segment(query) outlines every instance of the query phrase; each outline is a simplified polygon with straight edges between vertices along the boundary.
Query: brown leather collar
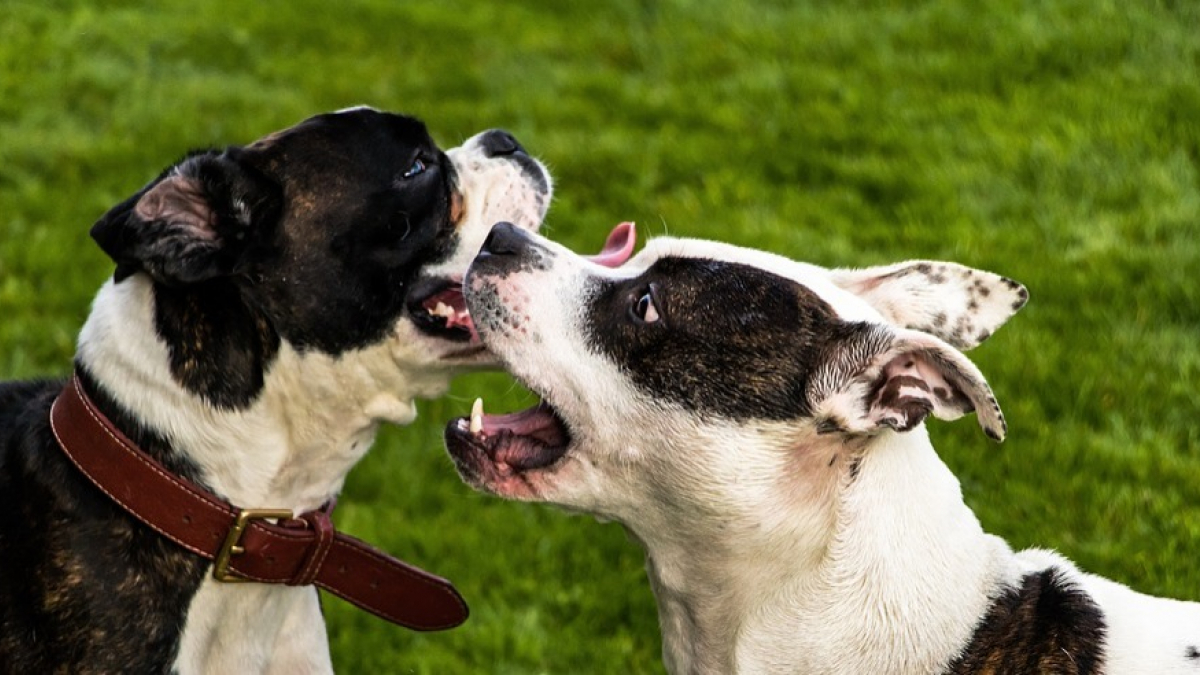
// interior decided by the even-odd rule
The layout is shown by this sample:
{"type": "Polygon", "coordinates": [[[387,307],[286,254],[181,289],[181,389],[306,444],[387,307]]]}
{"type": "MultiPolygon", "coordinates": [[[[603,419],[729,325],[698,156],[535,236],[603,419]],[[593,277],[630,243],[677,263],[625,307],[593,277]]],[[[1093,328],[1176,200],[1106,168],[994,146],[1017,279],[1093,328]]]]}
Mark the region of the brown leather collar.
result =
{"type": "Polygon", "coordinates": [[[54,403],[51,413],[52,431],[67,456],[98,488],[140,521],[191,552],[215,562],[213,575],[223,581],[250,581],[296,585],[314,584],[373,614],[407,628],[424,631],[448,629],[462,624],[469,614],[466,604],[450,582],[393,558],[352,537],[335,532],[326,508],[292,518],[289,510],[285,514],[237,508],[191,482],[175,475],[141,450],[104,417],[83,390],[78,378],[72,378],[54,403]],[[265,518],[279,518],[276,525],[265,518]]]}

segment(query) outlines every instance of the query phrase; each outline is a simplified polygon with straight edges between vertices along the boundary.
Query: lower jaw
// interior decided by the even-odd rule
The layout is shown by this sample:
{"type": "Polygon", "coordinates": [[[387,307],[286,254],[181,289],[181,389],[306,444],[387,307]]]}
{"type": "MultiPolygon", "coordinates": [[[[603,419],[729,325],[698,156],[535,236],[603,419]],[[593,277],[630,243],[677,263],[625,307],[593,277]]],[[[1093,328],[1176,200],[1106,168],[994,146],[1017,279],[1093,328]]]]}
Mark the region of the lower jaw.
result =
{"type": "Polygon", "coordinates": [[[472,457],[453,454],[454,463],[463,479],[475,489],[505,499],[521,501],[543,501],[539,494],[540,490],[540,476],[537,469],[518,471],[507,466],[503,466],[482,455],[482,451],[472,450],[481,454],[472,457]]]}
{"type": "Polygon", "coordinates": [[[495,476],[485,481],[480,481],[476,484],[479,489],[505,499],[520,501],[543,501],[539,494],[539,489],[532,477],[523,471],[522,473],[503,476],[495,476]]]}
{"type": "Polygon", "coordinates": [[[467,362],[472,365],[477,365],[481,367],[497,365],[499,360],[482,344],[474,343],[455,348],[447,352],[440,357],[440,360],[450,362],[467,362]]]}

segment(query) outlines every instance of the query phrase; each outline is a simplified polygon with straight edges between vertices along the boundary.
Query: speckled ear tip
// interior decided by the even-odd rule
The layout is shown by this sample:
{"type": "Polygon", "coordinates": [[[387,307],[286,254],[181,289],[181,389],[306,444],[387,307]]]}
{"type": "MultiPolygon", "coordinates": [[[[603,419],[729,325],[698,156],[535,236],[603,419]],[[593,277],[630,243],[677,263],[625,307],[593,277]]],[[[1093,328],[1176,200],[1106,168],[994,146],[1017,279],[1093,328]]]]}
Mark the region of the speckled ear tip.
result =
{"type": "Polygon", "coordinates": [[[1002,281],[1007,287],[1016,297],[1011,306],[1013,311],[1016,312],[1026,305],[1030,296],[1027,288],[1019,282],[1007,277],[1001,277],[1002,281]]]}
{"type": "Polygon", "coordinates": [[[982,411],[978,413],[979,421],[981,427],[987,437],[999,443],[1005,440],[1007,433],[1007,424],[998,404],[994,398],[990,399],[991,409],[990,414],[986,411],[982,411]]]}

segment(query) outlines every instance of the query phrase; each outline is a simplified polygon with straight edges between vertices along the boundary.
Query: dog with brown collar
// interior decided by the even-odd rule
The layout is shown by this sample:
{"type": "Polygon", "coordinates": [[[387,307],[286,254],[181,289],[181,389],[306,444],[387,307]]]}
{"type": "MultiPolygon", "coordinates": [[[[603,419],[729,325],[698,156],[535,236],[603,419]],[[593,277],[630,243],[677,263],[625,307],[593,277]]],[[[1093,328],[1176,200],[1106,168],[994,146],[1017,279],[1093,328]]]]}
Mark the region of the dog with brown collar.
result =
{"type": "Polygon", "coordinates": [[[614,257],[596,265],[541,237],[504,224],[496,227],[464,281],[466,300],[483,340],[522,382],[544,398],[538,407],[507,415],[486,415],[478,402],[470,418],[452,421],[446,431],[447,446],[464,480],[479,489],[512,499],[548,502],[620,522],[643,547],[658,607],[666,666],[672,673],[753,674],[1095,674],[1200,675],[1200,603],[1151,597],[1078,569],[1058,554],[1041,550],[1012,551],[1002,539],[986,533],[962,498],[959,483],[935,452],[923,423],[928,416],[952,420],[973,411],[985,435],[999,442],[1007,431],[1000,407],[982,374],[962,352],[984,341],[1026,302],[1027,291],[1013,280],[954,264],[919,261],[863,270],[831,270],[725,244],[665,238],[653,240],[629,263],[614,257]]]}
{"type": "Polygon", "coordinates": [[[439,149],[420,120],[358,107],[316,117],[247,145],[192,153],[100,218],[91,234],[117,267],[100,290],[80,335],[73,380],[0,384],[0,595],[0,673],[321,673],[333,670],[315,583],[393,622],[423,630],[453,627],[466,618],[466,606],[448,583],[333,531],[327,514],[350,468],[369,449],[380,423],[408,423],[415,416],[414,398],[439,396],[457,371],[495,366],[495,358],[478,342],[461,299],[461,277],[493,223],[507,219],[537,230],[551,199],[551,177],[510,134],[493,129],[446,153],[439,149]]]}

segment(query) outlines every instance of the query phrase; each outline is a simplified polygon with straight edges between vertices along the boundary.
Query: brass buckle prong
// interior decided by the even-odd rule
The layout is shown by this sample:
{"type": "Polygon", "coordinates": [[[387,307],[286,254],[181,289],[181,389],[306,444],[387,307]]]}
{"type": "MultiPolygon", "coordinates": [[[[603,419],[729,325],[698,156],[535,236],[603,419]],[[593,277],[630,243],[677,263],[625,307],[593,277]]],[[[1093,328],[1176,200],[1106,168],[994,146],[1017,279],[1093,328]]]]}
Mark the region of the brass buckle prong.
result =
{"type": "Polygon", "coordinates": [[[215,580],[227,583],[238,583],[252,580],[234,576],[229,567],[232,557],[244,553],[244,548],[239,544],[243,533],[252,520],[272,518],[277,519],[284,519],[291,518],[293,514],[291,510],[279,509],[243,509],[239,513],[214,561],[213,576],[215,580]]]}

